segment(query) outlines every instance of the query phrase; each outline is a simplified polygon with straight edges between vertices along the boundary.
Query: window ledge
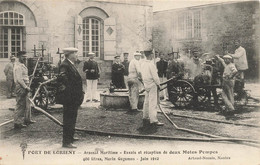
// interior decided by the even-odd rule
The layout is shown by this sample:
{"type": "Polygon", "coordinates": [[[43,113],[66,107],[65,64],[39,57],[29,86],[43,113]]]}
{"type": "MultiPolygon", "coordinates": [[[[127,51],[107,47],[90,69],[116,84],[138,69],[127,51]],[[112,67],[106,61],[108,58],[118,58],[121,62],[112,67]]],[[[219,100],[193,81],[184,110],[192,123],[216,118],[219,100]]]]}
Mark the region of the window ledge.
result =
{"type": "Polygon", "coordinates": [[[6,58],[0,58],[0,62],[9,62],[11,60],[9,58],[5,59],[6,58]]]}
{"type": "Polygon", "coordinates": [[[177,39],[177,41],[182,42],[196,41],[202,41],[202,39],[201,38],[198,38],[194,39],[177,39]]]}

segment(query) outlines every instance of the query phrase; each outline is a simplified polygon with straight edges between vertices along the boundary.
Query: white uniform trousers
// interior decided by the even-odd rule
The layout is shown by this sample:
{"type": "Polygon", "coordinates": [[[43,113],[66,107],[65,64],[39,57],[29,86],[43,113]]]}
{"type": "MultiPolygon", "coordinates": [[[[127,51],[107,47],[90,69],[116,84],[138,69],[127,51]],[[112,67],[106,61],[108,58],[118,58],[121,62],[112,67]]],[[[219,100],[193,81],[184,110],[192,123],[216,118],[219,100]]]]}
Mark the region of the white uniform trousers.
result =
{"type": "Polygon", "coordinates": [[[153,85],[153,86],[149,88],[145,88],[145,96],[143,112],[143,119],[150,119],[150,123],[153,123],[158,122],[157,116],[157,112],[158,96],[158,91],[156,84],[153,85]]]}
{"type": "Polygon", "coordinates": [[[91,100],[95,99],[97,100],[97,93],[96,95],[97,87],[97,79],[93,80],[89,79],[86,80],[87,90],[86,95],[87,95],[86,99],[89,100],[93,101],[91,100]]]}

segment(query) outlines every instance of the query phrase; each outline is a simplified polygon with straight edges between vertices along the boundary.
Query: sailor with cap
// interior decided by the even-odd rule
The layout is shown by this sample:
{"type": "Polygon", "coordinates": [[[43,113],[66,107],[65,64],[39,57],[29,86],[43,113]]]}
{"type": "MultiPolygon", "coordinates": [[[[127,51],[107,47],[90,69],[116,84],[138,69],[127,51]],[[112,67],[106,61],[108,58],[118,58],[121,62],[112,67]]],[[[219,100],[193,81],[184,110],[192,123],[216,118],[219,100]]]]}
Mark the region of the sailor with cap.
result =
{"type": "Polygon", "coordinates": [[[115,87],[119,89],[125,89],[126,87],[124,81],[124,73],[125,69],[124,65],[120,63],[120,56],[118,55],[114,57],[115,61],[112,66],[112,82],[115,87]]]}
{"type": "Polygon", "coordinates": [[[30,124],[36,122],[31,120],[31,110],[30,103],[28,99],[28,94],[30,91],[29,83],[28,68],[26,67],[27,55],[25,51],[21,51],[17,53],[18,61],[15,65],[14,68],[14,81],[16,85],[16,102],[17,100],[16,107],[14,113],[14,127],[15,129],[19,129],[27,126],[23,124],[30,124]]]}
{"type": "Polygon", "coordinates": [[[89,59],[88,61],[85,61],[83,68],[83,72],[87,73],[86,74],[86,78],[87,92],[87,98],[86,102],[95,101],[93,102],[98,102],[96,91],[97,91],[97,85],[100,74],[100,70],[99,69],[98,64],[94,59],[95,53],[91,52],[88,53],[89,59]]]}
{"type": "Polygon", "coordinates": [[[74,137],[75,127],[77,116],[79,106],[81,105],[84,97],[84,94],[82,84],[82,80],[80,75],[78,71],[75,66],[75,62],[77,61],[77,53],[78,49],[76,48],[70,47],[68,48],[64,48],[63,50],[65,58],[61,64],[59,70],[60,68],[60,73],[58,79],[58,81],[62,84],[63,88],[62,92],[61,93],[57,99],[63,106],[63,137],[62,146],[68,148],[77,148],[72,144],[75,140],[79,140],[75,138],[74,137]]]}
{"type": "Polygon", "coordinates": [[[237,72],[237,70],[235,66],[232,62],[232,57],[229,55],[224,55],[222,60],[219,56],[220,55],[216,55],[217,59],[221,62],[224,67],[223,80],[222,84],[223,88],[222,89],[222,97],[226,107],[227,112],[230,113],[231,111],[231,113],[235,110],[234,107],[234,91],[233,93],[234,85],[234,78],[237,72]]]}
{"type": "Polygon", "coordinates": [[[145,51],[146,60],[141,64],[142,71],[141,69],[141,71],[144,85],[145,89],[145,97],[143,111],[143,122],[144,126],[150,124],[158,126],[162,126],[164,124],[160,122],[159,122],[157,118],[157,112],[158,96],[159,92],[158,91],[160,88],[160,82],[156,67],[153,61],[152,51],[145,51]]]}
{"type": "Polygon", "coordinates": [[[130,61],[129,66],[129,72],[128,81],[129,95],[130,107],[129,112],[136,112],[138,111],[137,108],[139,97],[139,80],[143,79],[142,78],[141,73],[140,64],[139,62],[142,55],[138,52],[135,52],[134,54],[134,58],[130,61]]]}
{"type": "Polygon", "coordinates": [[[6,65],[4,71],[6,78],[8,91],[7,94],[7,98],[10,98],[15,96],[14,93],[15,87],[14,78],[13,71],[15,63],[15,57],[13,54],[10,58],[10,62],[6,65]]]}

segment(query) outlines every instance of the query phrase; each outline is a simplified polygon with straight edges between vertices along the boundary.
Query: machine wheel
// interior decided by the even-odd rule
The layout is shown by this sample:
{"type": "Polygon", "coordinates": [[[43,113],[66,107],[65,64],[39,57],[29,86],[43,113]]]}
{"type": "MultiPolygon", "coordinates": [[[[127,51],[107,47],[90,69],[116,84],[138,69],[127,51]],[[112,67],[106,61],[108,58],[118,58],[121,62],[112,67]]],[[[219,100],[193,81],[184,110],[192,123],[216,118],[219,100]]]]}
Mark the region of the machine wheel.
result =
{"type": "Polygon", "coordinates": [[[243,91],[240,91],[240,93],[235,92],[234,95],[234,99],[236,104],[239,105],[247,105],[248,101],[248,95],[246,91],[245,90],[241,90],[243,91]]]}
{"type": "Polygon", "coordinates": [[[47,109],[49,100],[48,97],[48,92],[46,88],[46,87],[43,86],[40,90],[34,101],[35,105],[45,110],[47,109]]]}
{"type": "Polygon", "coordinates": [[[196,90],[197,94],[196,92],[197,99],[198,100],[196,100],[199,105],[206,103],[210,101],[208,95],[210,91],[207,89],[203,88],[199,88],[196,90]]]}
{"type": "Polygon", "coordinates": [[[170,91],[169,96],[170,94],[170,101],[177,107],[187,107],[191,105],[192,105],[194,93],[195,93],[193,86],[188,82],[183,80],[179,80],[175,82],[174,82],[170,90],[168,91],[170,91]]]}

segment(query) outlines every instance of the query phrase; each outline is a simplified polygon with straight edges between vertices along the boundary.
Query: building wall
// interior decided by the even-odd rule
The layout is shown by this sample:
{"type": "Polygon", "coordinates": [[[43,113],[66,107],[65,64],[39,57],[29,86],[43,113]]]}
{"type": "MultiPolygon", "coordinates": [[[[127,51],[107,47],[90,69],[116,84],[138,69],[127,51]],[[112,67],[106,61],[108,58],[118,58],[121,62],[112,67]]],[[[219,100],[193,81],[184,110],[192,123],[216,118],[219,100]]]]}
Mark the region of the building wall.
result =
{"type": "MultiPolygon", "coordinates": [[[[96,16],[102,10],[107,16],[104,20],[105,24],[108,22],[104,28],[109,27],[112,19],[113,25],[112,25],[114,38],[108,38],[104,43],[105,50],[102,58],[96,58],[99,64],[102,72],[101,77],[106,79],[110,77],[112,60],[115,55],[121,55],[125,52],[129,52],[131,60],[133,52],[151,48],[152,44],[152,20],[153,16],[151,3],[139,0],[135,1],[99,1],[66,0],[56,1],[25,0],[17,1],[10,1],[0,0],[0,12],[7,11],[15,11],[25,15],[26,21],[26,36],[24,50],[29,51],[29,56],[33,56],[32,50],[35,44],[37,48],[41,48],[42,44],[46,50],[45,55],[50,54],[53,59],[54,64],[57,64],[59,60],[59,55],[56,54],[58,48],[71,47],[78,47],[80,50],[78,55],[80,60],[87,60],[87,58],[83,58],[81,45],[82,39],[78,32],[78,26],[82,26],[78,21],[80,17],[86,13],[91,16],[96,16]]],[[[7,59],[3,60],[0,59],[1,66],[0,69],[3,70],[3,67],[6,63],[7,59]]],[[[1,74],[1,79],[5,78],[2,71],[1,74]]],[[[85,74],[81,73],[83,78],[85,74]]],[[[81,63],[78,67],[82,67],[81,63]]],[[[80,72],[83,68],[79,68],[80,72]]],[[[104,29],[105,34],[107,29],[104,29]]]]}
{"type": "Polygon", "coordinates": [[[231,53],[235,51],[234,44],[234,40],[238,39],[242,42],[242,46],[246,49],[249,66],[247,73],[247,78],[259,78],[259,29],[259,6],[259,2],[255,1],[250,1],[246,2],[226,3],[200,6],[193,7],[174,10],[163,11],[154,13],[153,44],[156,50],[168,53],[172,51],[183,51],[188,53],[189,51],[198,50],[200,53],[223,54],[226,49],[231,53]],[[183,39],[177,39],[178,33],[176,29],[178,19],[178,15],[185,12],[193,12],[196,11],[200,11],[201,17],[201,38],[183,39]]]}

